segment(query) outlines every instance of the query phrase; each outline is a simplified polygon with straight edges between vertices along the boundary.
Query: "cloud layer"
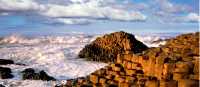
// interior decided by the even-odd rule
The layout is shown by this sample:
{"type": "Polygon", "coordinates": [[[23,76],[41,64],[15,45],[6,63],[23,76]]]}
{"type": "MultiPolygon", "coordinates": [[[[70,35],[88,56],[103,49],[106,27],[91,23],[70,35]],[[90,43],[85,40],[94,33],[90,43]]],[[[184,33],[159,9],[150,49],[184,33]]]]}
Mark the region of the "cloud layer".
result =
{"type": "Polygon", "coordinates": [[[200,16],[198,14],[194,13],[189,13],[185,18],[186,21],[193,22],[199,22],[200,20],[200,16]]]}
{"type": "MultiPolygon", "coordinates": [[[[0,12],[13,12],[17,13],[21,12],[25,12],[29,11],[31,14],[33,13],[39,16],[44,16],[55,21],[57,20],[57,22],[62,22],[68,24],[87,24],[92,21],[89,20],[96,20],[94,19],[121,21],[142,21],[146,20],[146,16],[145,16],[141,13],[138,11],[130,11],[125,9],[112,7],[113,6],[109,4],[117,2],[114,0],[78,0],[56,1],[66,3],[65,5],[63,4],[45,3],[45,4],[36,0],[0,0],[0,12]]],[[[48,2],[52,2],[51,0],[48,2]]]]}
{"type": "Polygon", "coordinates": [[[144,22],[150,20],[152,19],[150,18],[157,18],[158,20],[167,21],[178,21],[176,20],[183,22],[199,22],[199,14],[195,13],[192,9],[194,9],[190,6],[185,4],[181,4],[173,3],[168,0],[153,0],[153,2],[148,0],[145,1],[147,2],[137,2],[137,3],[131,0],[77,0],[0,0],[0,16],[5,15],[10,15],[8,14],[15,15],[24,15],[32,17],[33,16],[37,16],[39,20],[40,18],[46,21],[57,22],[57,23],[68,24],[79,24],[83,25],[92,23],[98,21],[104,20],[113,21],[137,22],[144,22]],[[182,13],[186,14],[187,15],[182,15],[182,13]]]}

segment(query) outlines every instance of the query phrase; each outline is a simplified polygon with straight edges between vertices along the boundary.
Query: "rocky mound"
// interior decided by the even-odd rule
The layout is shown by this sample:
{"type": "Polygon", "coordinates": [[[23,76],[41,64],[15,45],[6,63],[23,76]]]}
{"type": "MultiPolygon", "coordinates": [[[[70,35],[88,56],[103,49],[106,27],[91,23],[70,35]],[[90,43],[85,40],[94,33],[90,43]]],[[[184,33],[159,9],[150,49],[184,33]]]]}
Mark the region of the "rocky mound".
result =
{"type": "Polygon", "coordinates": [[[30,68],[26,69],[20,73],[22,73],[22,76],[23,80],[29,79],[30,80],[48,80],[46,81],[53,80],[57,80],[52,77],[46,74],[46,72],[42,71],[41,71],[38,73],[36,73],[34,69],[30,68]]]}
{"type": "Polygon", "coordinates": [[[86,59],[94,61],[111,62],[116,61],[116,58],[117,54],[122,53],[126,53],[124,52],[129,51],[135,53],[139,53],[149,48],[141,42],[135,39],[134,35],[121,31],[120,32],[116,32],[109,34],[107,34],[102,37],[97,38],[97,39],[90,44],[85,46],[86,47],[79,52],[79,57],[82,58],[88,58],[86,59]]]}
{"type": "MultiPolygon", "coordinates": [[[[116,62],[111,64],[110,65],[106,67],[96,71],[83,80],[77,81],[77,86],[84,86],[111,87],[109,86],[116,87],[199,87],[199,79],[200,81],[199,74],[199,33],[200,35],[199,31],[198,33],[194,33],[181,35],[176,37],[176,38],[168,40],[167,44],[163,46],[155,48],[151,48],[145,51],[141,54],[127,53],[129,54],[118,54],[116,62]]],[[[67,86],[71,86],[68,83],[67,86]]]]}
{"type": "Polygon", "coordinates": [[[161,47],[169,51],[168,53],[170,52],[174,54],[173,56],[169,56],[171,57],[175,56],[174,58],[182,57],[181,59],[185,61],[189,61],[196,56],[197,57],[199,57],[199,37],[200,33],[199,32],[195,33],[185,34],[175,37],[177,38],[171,39],[167,42],[165,46],[161,47]]]}

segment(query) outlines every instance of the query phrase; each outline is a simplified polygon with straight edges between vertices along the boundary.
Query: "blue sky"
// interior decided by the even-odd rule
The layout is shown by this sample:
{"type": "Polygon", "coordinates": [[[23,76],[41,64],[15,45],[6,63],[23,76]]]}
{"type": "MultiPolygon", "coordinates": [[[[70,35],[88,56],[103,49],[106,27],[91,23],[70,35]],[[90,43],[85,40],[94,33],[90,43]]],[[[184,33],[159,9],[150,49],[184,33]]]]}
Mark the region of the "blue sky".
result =
{"type": "Polygon", "coordinates": [[[198,31],[198,27],[200,18],[199,13],[199,0],[0,0],[0,34],[24,33],[29,34],[42,34],[47,33],[45,34],[64,33],[73,32],[96,33],[100,33],[116,31],[122,30],[130,32],[140,33],[147,32],[193,32],[198,31]]]}

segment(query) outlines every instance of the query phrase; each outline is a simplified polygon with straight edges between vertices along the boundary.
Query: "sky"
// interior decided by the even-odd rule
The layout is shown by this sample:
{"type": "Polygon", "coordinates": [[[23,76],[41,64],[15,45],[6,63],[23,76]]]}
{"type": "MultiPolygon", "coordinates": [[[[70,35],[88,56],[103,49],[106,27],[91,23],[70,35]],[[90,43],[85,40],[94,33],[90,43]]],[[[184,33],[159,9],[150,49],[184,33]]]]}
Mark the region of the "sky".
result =
{"type": "Polygon", "coordinates": [[[73,32],[96,33],[100,33],[118,31],[123,30],[123,31],[139,33],[148,32],[156,33],[165,32],[193,32],[198,31],[200,18],[199,13],[199,0],[0,0],[0,35],[5,34],[3,35],[16,33],[29,34],[43,34],[66,33],[73,32]]]}

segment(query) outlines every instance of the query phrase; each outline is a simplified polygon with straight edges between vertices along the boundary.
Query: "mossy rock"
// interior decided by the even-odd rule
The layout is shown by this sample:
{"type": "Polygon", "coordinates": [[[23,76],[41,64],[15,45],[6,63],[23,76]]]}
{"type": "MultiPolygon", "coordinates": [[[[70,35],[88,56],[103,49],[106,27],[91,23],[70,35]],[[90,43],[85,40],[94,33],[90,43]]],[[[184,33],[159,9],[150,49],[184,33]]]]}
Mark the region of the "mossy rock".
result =
{"type": "Polygon", "coordinates": [[[141,42],[136,39],[132,34],[121,31],[120,32],[116,32],[109,34],[107,34],[102,37],[97,38],[97,39],[90,44],[86,45],[79,53],[79,57],[82,58],[87,58],[89,60],[97,61],[108,62],[112,62],[116,61],[117,57],[117,54],[122,53],[126,53],[124,52],[130,51],[134,53],[140,53],[145,50],[149,48],[141,42]]]}

